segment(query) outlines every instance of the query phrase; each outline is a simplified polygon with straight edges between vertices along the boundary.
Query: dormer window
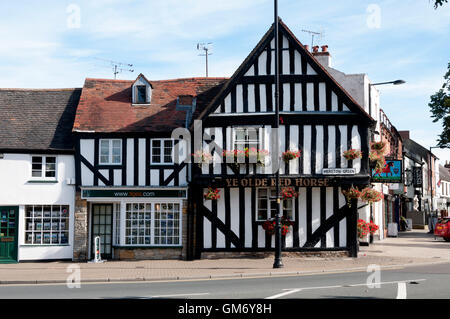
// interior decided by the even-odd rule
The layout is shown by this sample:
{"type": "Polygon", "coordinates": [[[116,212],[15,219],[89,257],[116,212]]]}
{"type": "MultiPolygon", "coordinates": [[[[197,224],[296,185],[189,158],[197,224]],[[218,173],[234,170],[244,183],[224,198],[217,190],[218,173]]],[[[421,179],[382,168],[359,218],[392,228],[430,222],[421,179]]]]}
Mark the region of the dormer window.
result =
{"type": "Polygon", "coordinates": [[[135,81],[132,87],[132,104],[150,104],[151,102],[152,87],[149,81],[141,74],[140,74],[135,81]]]}

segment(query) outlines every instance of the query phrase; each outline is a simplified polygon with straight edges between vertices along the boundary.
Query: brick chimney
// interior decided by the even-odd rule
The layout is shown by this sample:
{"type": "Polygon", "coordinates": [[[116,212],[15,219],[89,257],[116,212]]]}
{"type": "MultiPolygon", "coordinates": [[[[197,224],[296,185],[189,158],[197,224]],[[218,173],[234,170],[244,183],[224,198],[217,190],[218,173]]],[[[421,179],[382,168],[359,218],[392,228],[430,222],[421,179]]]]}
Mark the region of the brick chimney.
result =
{"type": "Polygon", "coordinates": [[[410,139],[410,131],[398,131],[398,132],[402,138],[403,140],[410,139]]]}
{"type": "Polygon", "coordinates": [[[319,52],[319,46],[315,46],[313,47],[313,51],[312,53],[322,66],[327,67],[331,67],[331,56],[329,51],[328,50],[328,45],[322,45],[321,48],[321,52],[319,52]]]}

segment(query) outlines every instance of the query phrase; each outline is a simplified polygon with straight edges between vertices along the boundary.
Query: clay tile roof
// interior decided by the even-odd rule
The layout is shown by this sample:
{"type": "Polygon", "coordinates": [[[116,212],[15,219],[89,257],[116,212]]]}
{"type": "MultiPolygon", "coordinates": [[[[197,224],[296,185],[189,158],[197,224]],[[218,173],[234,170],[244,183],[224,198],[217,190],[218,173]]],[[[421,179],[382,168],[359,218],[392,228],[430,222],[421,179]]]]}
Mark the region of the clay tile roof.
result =
{"type": "Polygon", "coordinates": [[[0,150],[73,150],[72,132],[71,132],[78,102],[81,92],[81,88],[76,89],[0,89],[0,150]]]}
{"type": "Polygon", "coordinates": [[[134,81],[128,80],[94,79],[88,78],[85,82],[82,92],[73,128],[74,131],[116,132],[169,132],[176,128],[185,126],[186,112],[175,109],[178,96],[190,96],[197,97],[197,105],[196,112],[203,110],[206,106],[218,92],[227,78],[191,78],[155,81],[149,81],[152,87],[151,105],[132,105],[132,86],[134,81]]]}

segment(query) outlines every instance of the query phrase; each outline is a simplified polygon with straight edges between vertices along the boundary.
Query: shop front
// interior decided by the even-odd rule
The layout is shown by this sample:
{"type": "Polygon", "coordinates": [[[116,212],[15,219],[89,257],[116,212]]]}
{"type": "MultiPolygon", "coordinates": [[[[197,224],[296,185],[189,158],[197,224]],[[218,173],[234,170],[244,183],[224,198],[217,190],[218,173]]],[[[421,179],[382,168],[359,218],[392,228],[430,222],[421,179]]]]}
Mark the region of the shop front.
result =
{"type": "Polygon", "coordinates": [[[136,260],[141,259],[179,259],[184,257],[183,240],[186,230],[185,224],[187,192],[187,188],[120,188],[114,189],[106,188],[81,188],[81,198],[87,202],[88,214],[88,253],[89,259],[94,259],[94,242],[96,237],[100,237],[100,251],[102,259],[136,260]]]}

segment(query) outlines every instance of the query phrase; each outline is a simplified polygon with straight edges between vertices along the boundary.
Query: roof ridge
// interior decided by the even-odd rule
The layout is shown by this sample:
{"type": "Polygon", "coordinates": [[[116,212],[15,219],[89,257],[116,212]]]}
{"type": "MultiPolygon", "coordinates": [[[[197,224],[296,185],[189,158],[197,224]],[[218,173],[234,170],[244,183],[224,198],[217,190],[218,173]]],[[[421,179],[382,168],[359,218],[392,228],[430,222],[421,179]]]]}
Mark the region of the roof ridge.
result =
{"type": "MultiPolygon", "coordinates": [[[[169,82],[174,81],[172,82],[183,80],[227,80],[230,78],[228,77],[187,77],[183,78],[166,79],[156,80],[147,80],[150,82],[169,82]]],[[[100,81],[111,82],[109,81],[116,82],[133,82],[136,80],[119,80],[115,79],[95,78],[86,78],[85,81],[91,80],[100,81]]]]}

